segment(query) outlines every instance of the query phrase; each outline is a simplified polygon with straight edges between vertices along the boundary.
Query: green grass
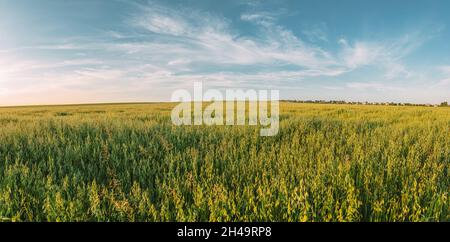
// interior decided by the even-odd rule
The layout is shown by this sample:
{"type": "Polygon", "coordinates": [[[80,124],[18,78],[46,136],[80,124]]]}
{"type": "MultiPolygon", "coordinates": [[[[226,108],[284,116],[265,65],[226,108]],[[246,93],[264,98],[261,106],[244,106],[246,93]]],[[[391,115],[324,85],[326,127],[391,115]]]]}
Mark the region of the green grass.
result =
{"type": "Polygon", "coordinates": [[[450,221],[449,206],[450,181],[448,171],[450,160],[450,108],[302,104],[281,103],[279,135],[272,137],[260,137],[258,126],[172,126],[170,119],[171,104],[152,104],[83,105],[0,108],[0,221],[450,221]]]}

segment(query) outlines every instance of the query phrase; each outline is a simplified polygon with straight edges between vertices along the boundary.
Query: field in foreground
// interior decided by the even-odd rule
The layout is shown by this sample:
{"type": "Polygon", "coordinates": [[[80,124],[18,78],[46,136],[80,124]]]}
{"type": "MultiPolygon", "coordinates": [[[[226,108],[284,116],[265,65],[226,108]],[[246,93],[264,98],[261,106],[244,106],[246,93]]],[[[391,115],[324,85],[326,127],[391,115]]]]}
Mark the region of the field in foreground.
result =
{"type": "Polygon", "coordinates": [[[450,108],[359,106],[281,103],[279,135],[272,137],[259,137],[259,128],[250,126],[172,126],[170,119],[171,104],[96,105],[0,108],[0,219],[4,221],[420,221],[450,221],[449,206],[450,181],[448,172],[450,161],[450,108]]]}

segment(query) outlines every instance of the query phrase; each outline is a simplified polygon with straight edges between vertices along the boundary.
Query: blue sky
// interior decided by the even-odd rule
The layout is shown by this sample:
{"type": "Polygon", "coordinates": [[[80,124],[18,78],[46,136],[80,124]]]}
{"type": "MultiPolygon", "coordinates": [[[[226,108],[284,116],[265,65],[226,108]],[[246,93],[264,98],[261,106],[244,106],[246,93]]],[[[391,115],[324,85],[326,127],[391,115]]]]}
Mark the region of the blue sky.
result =
{"type": "Polygon", "coordinates": [[[278,89],[282,99],[317,99],[357,101],[385,101],[427,103],[438,103],[450,99],[450,1],[410,1],[402,0],[380,1],[349,0],[295,1],[262,1],[255,0],[221,1],[206,0],[166,1],[77,0],[69,1],[48,0],[32,1],[0,0],[0,105],[152,101],[169,101],[173,91],[182,88],[192,89],[194,81],[202,81],[207,88],[235,88],[278,89]]]}

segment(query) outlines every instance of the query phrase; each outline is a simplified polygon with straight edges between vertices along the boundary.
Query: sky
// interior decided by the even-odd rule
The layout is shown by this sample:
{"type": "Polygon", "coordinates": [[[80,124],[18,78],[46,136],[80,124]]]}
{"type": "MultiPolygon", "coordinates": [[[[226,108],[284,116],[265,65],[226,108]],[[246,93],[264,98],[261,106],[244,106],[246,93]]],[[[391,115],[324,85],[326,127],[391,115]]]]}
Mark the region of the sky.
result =
{"type": "Polygon", "coordinates": [[[430,103],[439,103],[450,99],[450,1],[379,0],[375,1],[357,0],[293,0],[238,0],[234,1],[194,0],[175,1],[81,0],[66,1],[50,0],[31,1],[0,0],[0,105],[56,104],[79,103],[169,101],[174,90],[179,89],[193,90],[193,82],[202,82],[205,89],[279,89],[281,99],[430,103]]]}

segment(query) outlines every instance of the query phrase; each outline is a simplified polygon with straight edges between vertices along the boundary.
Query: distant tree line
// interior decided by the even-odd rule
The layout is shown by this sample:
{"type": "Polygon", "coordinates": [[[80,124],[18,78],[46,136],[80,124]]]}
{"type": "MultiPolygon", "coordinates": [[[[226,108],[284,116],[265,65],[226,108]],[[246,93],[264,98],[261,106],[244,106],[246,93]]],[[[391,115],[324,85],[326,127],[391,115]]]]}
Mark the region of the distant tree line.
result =
{"type": "Polygon", "coordinates": [[[442,102],[442,103],[438,105],[432,104],[426,104],[406,103],[386,102],[357,102],[338,100],[282,100],[280,101],[299,103],[305,103],[326,104],[339,104],[360,105],[374,105],[395,106],[416,106],[435,107],[437,106],[442,107],[449,107],[448,102],[442,102]]]}

